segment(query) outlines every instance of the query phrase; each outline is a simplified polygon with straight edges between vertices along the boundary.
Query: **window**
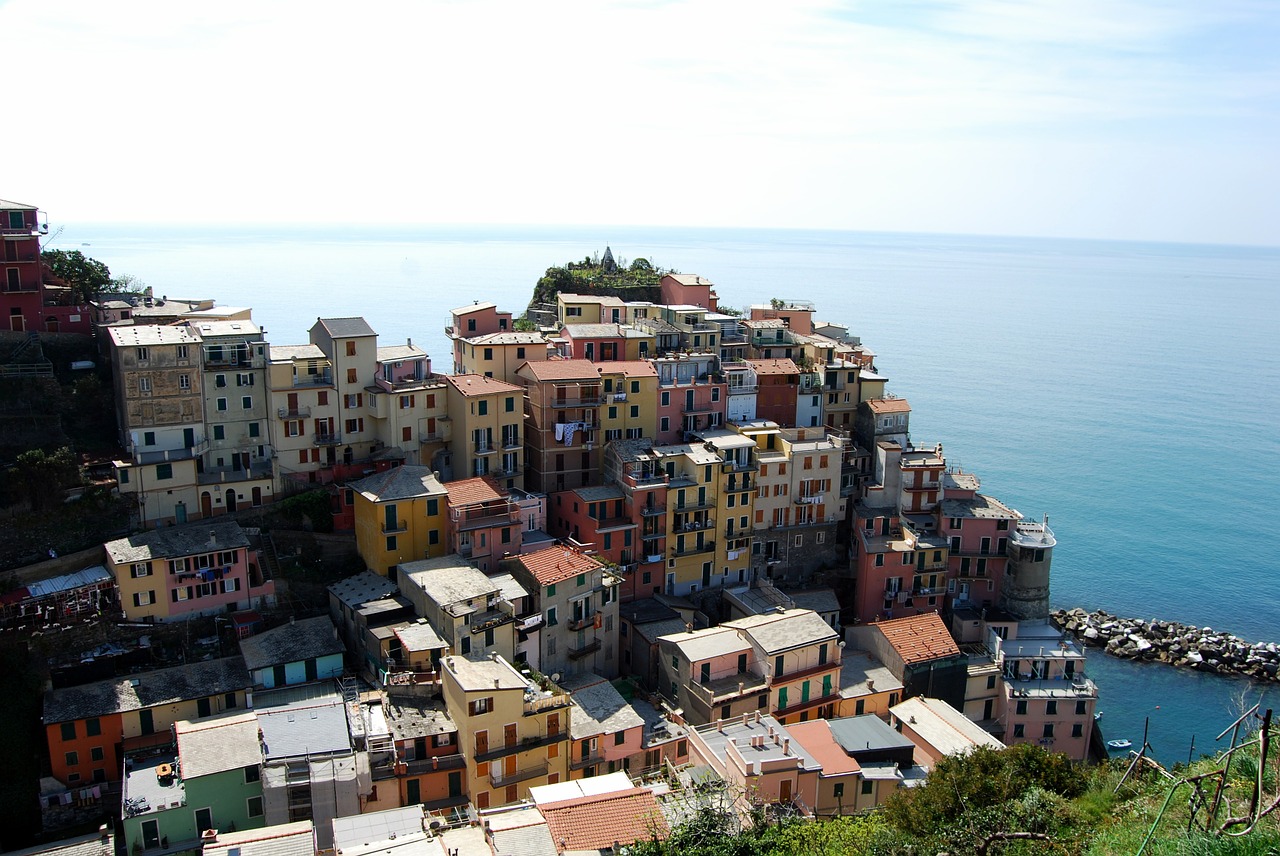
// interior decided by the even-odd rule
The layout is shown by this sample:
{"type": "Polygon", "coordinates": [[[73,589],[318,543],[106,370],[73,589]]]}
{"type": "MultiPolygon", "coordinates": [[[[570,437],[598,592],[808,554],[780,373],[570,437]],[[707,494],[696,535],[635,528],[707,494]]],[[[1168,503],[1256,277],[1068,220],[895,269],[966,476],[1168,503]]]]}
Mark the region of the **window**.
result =
{"type": "Polygon", "coordinates": [[[248,437],[260,437],[260,425],[256,422],[251,422],[248,426],[248,437]]]}
{"type": "Polygon", "coordinates": [[[1080,723],[1075,723],[1072,727],[1072,731],[1071,736],[1074,738],[1079,738],[1083,736],[1083,725],[1080,723]]]}
{"type": "Polygon", "coordinates": [[[226,398],[222,397],[216,399],[216,410],[225,412],[228,408],[228,402],[226,398]]]}
{"type": "Polygon", "coordinates": [[[364,431],[363,417],[345,420],[345,428],[348,433],[360,433],[364,431]]]}
{"type": "Polygon", "coordinates": [[[1050,700],[1046,702],[1046,715],[1057,715],[1057,704],[1056,700],[1050,700]]]}
{"type": "Polygon", "coordinates": [[[155,470],[155,478],[158,480],[168,480],[173,478],[173,467],[171,463],[164,463],[162,464],[157,464],[155,470]]]}
{"type": "Polygon", "coordinates": [[[884,554],[880,553],[875,554],[875,559],[874,563],[876,567],[880,567],[884,566],[884,554]]]}
{"type": "Polygon", "coordinates": [[[1084,700],[1080,700],[1076,702],[1076,706],[1075,711],[1076,715],[1085,715],[1087,711],[1087,704],[1084,700]]]}
{"type": "Polygon", "coordinates": [[[140,376],[138,379],[138,391],[141,393],[150,393],[152,388],[150,378],[146,376],[140,376]]]}
{"type": "Polygon", "coordinates": [[[60,727],[62,741],[68,741],[76,739],[76,727],[75,722],[63,722],[60,727]]]}
{"type": "Polygon", "coordinates": [[[86,735],[91,737],[94,736],[99,736],[101,733],[101,724],[99,718],[94,717],[86,720],[86,735]]]}
{"type": "Polygon", "coordinates": [[[557,609],[554,605],[548,608],[546,618],[546,623],[548,627],[555,626],[558,624],[557,609]]]}
{"type": "Polygon", "coordinates": [[[155,596],[154,591],[147,591],[143,592],[137,592],[133,594],[133,600],[134,606],[138,607],[150,605],[155,603],[155,596]]]}
{"type": "Polygon", "coordinates": [[[1013,737],[1016,739],[1020,739],[1025,737],[1025,726],[1021,723],[1014,724],[1013,733],[1013,737]]]}
{"type": "Polygon", "coordinates": [[[216,424],[212,426],[212,439],[217,440],[225,440],[225,429],[223,424],[216,424]]]}
{"type": "Polygon", "coordinates": [[[353,384],[358,382],[358,376],[357,369],[353,368],[349,368],[347,371],[347,382],[353,384]]]}
{"type": "Polygon", "coordinates": [[[91,760],[95,762],[100,762],[105,760],[105,752],[103,747],[91,747],[91,760]]]}
{"type": "Polygon", "coordinates": [[[1042,738],[1054,738],[1054,723],[1047,723],[1043,725],[1043,729],[1042,738]]]}
{"type": "Polygon", "coordinates": [[[149,562],[141,562],[139,563],[134,563],[131,568],[130,575],[133,578],[145,577],[150,575],[151,571],[149,562]]]}
{"type": "Polygon", "coordinates": [[[386,536],[386,552],[393,552],[397,550],[397,535],[386,536]]]}
{"type": "Polygon", "coordinates": [[[665,407],[670,405],[670,393],[664,391],[661,395],[661,405],[665,407]]]}
{"type": "Polygon", "coordinates": [[[483,348],[483,359],[490,362],[493,358],[493,348],[483,348]]]}
{"type": "Polygon", "coordinates": [[[346,356],[356,356],[356,342],[352,341],[347,341],[345,344],[345,350],[346,356]]]}
{"type": "Polygon", "coordinates": [[[1027,701],[1023,700],[1016,701],[1015,712],[1018,715],[1026,715],[1027,711],[1027,701]]]}
{"type": "Polygon", "coordinates": [[[76,751],[73,751],[65,753],[65,762],[67,767],[73,767],[78,765],[78,754],[76,751]]]}
{"type": "Polygon", "coordinates": [[[526,355],[524,347],[518,347],[516,350],[516,359],[524,359],[526,355]]]}
{"type": "Polygon", "coordinates": [[[190,376],[186,374],[180,374],[178,377],[178,385],[180,390],[190,390],[190,376]]]}
{"type": "Polygon", "coordinates": [[[248,817],[254,818],[263,816],[263,797],[259,796],[248,797],[246,804],[248,817]]]}
{"type": "Polygon", "coordinates": [[[873,793],[874,787],[874,781],[864,779],[861,784],[861,793],[864,795],[869,795],[873,793]]]}
{"type": "Polygon", "coordinates": [[[145,362],[149,361],[149,349],[145,347],[139,347],[135,349],[135,357],[138,362],[145,362]]]}

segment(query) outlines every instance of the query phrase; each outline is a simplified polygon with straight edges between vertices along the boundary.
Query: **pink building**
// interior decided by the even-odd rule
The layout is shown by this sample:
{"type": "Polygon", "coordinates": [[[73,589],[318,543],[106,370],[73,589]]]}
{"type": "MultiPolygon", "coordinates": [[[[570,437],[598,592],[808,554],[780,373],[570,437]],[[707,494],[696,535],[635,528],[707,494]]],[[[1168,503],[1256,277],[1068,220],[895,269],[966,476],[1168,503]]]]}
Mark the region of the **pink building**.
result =
{"type": "Polygon", "coordinates": [[[464,348],[467,340],[484,335],[514,330],[512,313],[499,311],[496,304],[478,301],[470,305],[451,310],[452,324],[444,329],[446,333],[453,341],[455,373],[463,373],[464,348]]]}
{"type": "Polygon", "coordinates": [[[568,358],[600,362],[627,360],[626,347],[626,338],[619,325],[614,323],[602,323],[598,324],[584,323],[563,326],[560,335],[564,340],[568,358]]]}
{"type": "Polygon", "coordinates": [[[41,260],[40,238],[49,231],[35,206],[0,199],[0,283],[5,303],[3,310],[7,318],[4,329],[16,332],[70,332],[88,334],[92,332],[92,306],[73,304],[70,289],[52,277],[41,260]]]}
{"type": "Polygon", "coordinates": [[[1000,603],[1001,588],[1006,574],[1009,537],[1022,515],[993,498],[977,492],[980,482],[975,475],[953,470],[942,476],[943,497],[938,512],[940,534],[947,539],[949,547],[948,587],[952,606],[990,607],[1000,603]]]}
{"type": "Polygon", "coordinates": [[[1005,629],[1005,639],[993,629],[989,631],[987,643],[1003,680],[1002,692],[997,698],[996,717],[1004,744],[1033,743],[1080,761],[1087,761],[1097,702],[1097,685],[1086,676],[1084,648],[1049,624],[1047,620],[1015,622],[1005,629]]]}
{"type": "Polygon", "coordinates": [[[772,421],[783,427],[795,427],[800,381],[800,369],[791,359],[784,359],[747,360],[757,378],[756,419],[772,421]]]}
{"type": "Polygon", "coordinates": [[[625,492],[616,483],[590,487],[583,487],[555,493],[549,496],[548,532],[555,537],[566,540],[599,559],[615,564],[626,570],[636,562],[638,556],[640,521],[628,504],[625,492]]]}
{"type": "Polygon", "coordinates": [[[654,363],[659,378],[656,445],[687,442],[690,434],[725,425],[728,405],[728,387],[724,374],[715,369],[715,356],[708,354],[680,354],[655,359],[654,363]]]}
{"type": "Polygon", "coordinates": [[[447,536],[450,551],[465,557],[486,573],[497,570],[498,563],[504,556],[520,554],[522,547],[522,531],[520,507],[491,477],[485,476],[446,483],[448,509],[447,536]]]}
{"type": "Polygon", "coordinates": [[[668,305],[690,305],[702,307],[713,311],[717,309],[717,296],[711,281],[698,275],[676,274],[666,274],[660,281],[661,303],[668,305]]]}
{"type": "Polygon", "coordinates": [[[699,761],[711,767],[730,785],[729,792],[739,794],[739,809],[746,810],[754,803],[793,805],[803,814],[810,815],[818,801],[818,779],[822,765],[793,738],[787,728],[772,717],[756,712],[694,729],[689,736],[692,753],[699,761]]]}
{"type": "Polygon", "coordinates": [[[607,680],[595,674],[580,674],[562,681],[562,687],[571,693],[573,709],[570,718],[570,779],[602,775],[622,770],[638,772],[644,765],[644,719],[607,680]]]}

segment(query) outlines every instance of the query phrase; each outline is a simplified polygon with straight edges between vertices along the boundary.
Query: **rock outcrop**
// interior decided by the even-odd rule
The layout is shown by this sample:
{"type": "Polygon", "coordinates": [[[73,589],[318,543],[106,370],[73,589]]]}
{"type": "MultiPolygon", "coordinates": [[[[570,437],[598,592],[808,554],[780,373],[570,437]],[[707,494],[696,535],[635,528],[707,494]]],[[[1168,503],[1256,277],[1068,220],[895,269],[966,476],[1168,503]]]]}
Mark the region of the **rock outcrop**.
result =
{"type": "Polygon", "coordinates": [[[1054,610],[1050,617],[1055,625],[1074,634],[1087,645],[1103,648],[1110,655],[1125,659],[1162,662],[1175,666],[1226,675],[1242,675],[1261,681],[1277,681],[1280,670],[1280,645],[1274,642],[1250,643],[1230,634],[1215,631],[1209,627],[1200,628],[1156,619],[1149,621],[1118,617],[1100,610],[1089,613],[1079,607],[1071,610],[1054,610]]]}

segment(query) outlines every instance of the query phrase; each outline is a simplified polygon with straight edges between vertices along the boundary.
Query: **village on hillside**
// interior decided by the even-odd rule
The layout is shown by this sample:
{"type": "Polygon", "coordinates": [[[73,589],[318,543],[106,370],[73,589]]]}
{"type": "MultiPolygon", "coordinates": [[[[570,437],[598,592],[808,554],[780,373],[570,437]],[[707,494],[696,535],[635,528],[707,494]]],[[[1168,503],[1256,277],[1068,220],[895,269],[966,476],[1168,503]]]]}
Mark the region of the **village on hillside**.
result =
{"type": "Polygon", "coordinates": [[[322,318],[271,343],[245,307],[143,293],[72,304],[39,263],[43,215],[34,207],[0,201],[11,336],[4,376],[41,373],[40,335],[83,334],[110,373],[121,454],[105,473],[130,514],[129,534],[20,568],[0,600],[0,628],[17,638],[45,637],[90,621],[121,629],[117,642],[69,654],[42,697],[47,766],[33,782],[46,832],[104,823],[80,848],[152,856],[201,851],[207,856],[301,856],[385,852],[484,854],[621,853],[627,844],[663,836],[708,805],[736,816],[823,818],[862,813],[925,781],[939,760],[977,748],[1033,743],[1082,763],[1103,753],[1095,734],[1098,688],[1086,675],[1084,647],[1048,621],[1053,531],[981,491],[979,477],[949,464],[940,443],[912,438],[909,402],[893,395],[871,349],[808,300],[780,299],[739,312],[722,310],[715,285],[700,275],[661,274],[657,301],[564,292],[529,318],[484,301],[458,307],[444,321],[452,349],[443,373],[414,341],[380,343],[374,317],[322,318]],[[266,511],[292,502],[327,550],[348,551],[358,572],[319,587],[310,609],[301,609],[297,540],[262,523],[266,511]],[[204,655],[158,663],[163,633],[207,635],[204,655]]]}

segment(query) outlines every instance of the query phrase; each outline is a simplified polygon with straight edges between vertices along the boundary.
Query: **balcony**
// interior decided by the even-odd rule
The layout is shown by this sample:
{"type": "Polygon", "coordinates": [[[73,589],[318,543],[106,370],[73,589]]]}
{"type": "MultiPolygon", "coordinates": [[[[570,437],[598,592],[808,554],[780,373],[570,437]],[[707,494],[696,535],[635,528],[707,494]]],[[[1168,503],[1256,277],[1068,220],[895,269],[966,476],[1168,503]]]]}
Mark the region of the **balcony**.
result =
{"type": "Polygon", "coordinates": [[[672,548],[672,556],[677,558],[704,553],[714,552],[715,548],[715,541],[710,541],[698,546],[688,546],[683,550],[676,548],[672,548]]]}
{"type": "Polygon", "coordinates": [[[133,463],[138,466],[187,460],[199,457],[210,448],[207,438],[196,438],[194,446],[185,448],[148,451],[135,448],[132,455],[133,463]]]}
{"type": "Polygon", "coordinates": [[[514,616],[502,610],[490,610],[472,617],[470,628],[472,635],[484,632],[514,621],[514,616]]]}
{"type": "Polygon", "coordinates": [[[342,441],[342,437],[340,433],[334,432],[315,432],[313,435],[313,443],[317,446],[332,446],[341,445],[342,441]]]}
{"type": "Polygon", "coordinates": [[[580,647],[570,648],[568,652],[568,656],[570,660],[577,660],[599,651],[602,646],[601,640],[596,638],[580,647]]]}
{"type": "Polygon", "coordinates": [[[940,488],[940,481],[928,481],[921,484],[911,484],[903,485],[903,490],[910,493],[927,492],[937,492],[940,488]]]}
{"type": "Polygon", "coordinates": [[[687,512],[712,509],[717,506],[713,498],[707,498],[707,499],[695,502],[687,502],[684,504],[679,504],[672,510],[677,514],[687,512]]]}
{"type": "Polygon", "coordinates": [[[466,759],[461,753],[441,756],[434,756],[403,762],[402,773],[399,769],[396,774],[412,776],[424,774],[439,770],[450,770],[466,768],[466,759]]]}
{"type": "Polygon", "coordinates": [[[581,396],[558,398],[552,399],[550,406],[555,409],[590,408],[598,407],[602,402],[602,396],[598,395],[585,395],[581,396]]]}
{"type": "Polygon", "coordinates": [[[578,618],[572,619],[567,622],[568,629],[575,632],[593,626],[595,623],[597,613],[593,612],[582,616],[578,618]]]}
{"type": "Polygon", "coordinates": [[[472,453],[479,456],[494,454],[498,449],[490,443],[472,443],[472,453]]]}
{"type": "Polygon", "coordinates": [[[668,480],[666,473],[662,471],[640,472],[631,471],[624,473],[623,480],[628,487],[635,488],[653,487],[667,484],[668,480]]]}
{"type": "Polygon", "coordinates": [[[599,748],[590,752],[585,758],[579,755],[571,759],[570,765],[570,769],[576,770],[602,763],[606,760],[603,753],[599,748]]]}
{"type": "Polygon", "coordinates": [[[666,533],[663,531],[653,531],[649,532],[644,532],[640,535],[642,540],[650,541],[666,537],[666,533]]]}
{"type": "Polygon", "coordinates": [[[311,408],[308,406],[301,406],[293,408],[279,408],[277,412],[280,419],[290,419],[309,418],[311,414],[311,408]]]}
{"type": "Polygon", "coordinates": [[[495,788],[505,787],[519,782],[546,776],[549,769],[549,761],[543,760],[530,766],[508,773],[500,769],[492,769],[490,776],[491,785],[495,788]]]}
{"type": "Polygon", "coordinates": [[[733,671],[721,677],[688,684],[689,693],[709,708],[724,701],[768,690],[768,684],[765,678],[750,671],[744,672],[733,671]]]}
{"type": "Polygon", "coordinates": [[[641,507],[641,515],[645,517],[664,516],[666,513],[666,509],[665,505],[659,505],[654,504],[650,505],[645,505],[641,507]]]}
{"type": "MultiPolygon", "coordinates": [[[[553,692],[526,700],[524,704],[524,716],[535,715],[547,711],[560,709],[570,706],[571,698],[569,694],[558,690],[553,692]]],[[[550,743],[552,739],[561,740],[567,738],[567,732],[562,732],[557,735],[550,735],[547,739],[550,743]]]]}
{"type": "Polygon", "coordinates": [[[931,587],[921,586],[917,586],[912,589],[912,596],[935,596],[944,595],[947,591],[946,586],[937,586],[931,587]]]}
{"type": "Polygon", "coordinates": [[[611,531],[628,528],[635,526],[635,521],[627,517],[616,516],[614,517],[600,518],[596,519],[596,524],[597,532],[602,532],[611,531]]]}
{"type": "Polygon", "coordinates": [[[522,443],[518,434],[514,434],[512,435],[506,435],[501,438],[501,445],[502,449],[507,451],[522,448],[522,443]]]}
{"type": "Polygon", "coordinates": [[[468,531],[485,528],[491,528],[512,525],[520,522],[518,505],[505,501],[489,505],[483,505],[473,509],[455,510],[452,516],[452,522],[456,531],[468,531]]]}
{"type": "Polygon", "coordinates": [[[826,494],[814,494],[812,495],[798,495],[794,497],[794,503],[800,505],[813,504],[811,505],[824,504],[826,501],[826,494]]]}
{"type": "Polygon", "coordinates": [[[407,531],[407,520],[397,520],[392,522],[384,521],[381,525],[381,531],[384,535],[397,534],[402,533],[407,531]]]}
{"type": "Polygon", "coordinates": [[[431,432],[424,432],[419,435],[419,443],[422,444],[441,442],[445,439],[443,432],[439,430],[431,432]]]}
{"type": "Polygon", "coordinates": [[[311,374],[295,374],[292,380],[292,387],[297,388],[324,386],[333,386],[332,376],[328,371],[311,374]]]}
{"type": "Polygon", "coordinates": [[[272,478],[273,472],[273,466],[270,460],[252,462],[249,467],[237,469],[232,467],[210,468],[201,473],[197,473],[197,483],[202,485],[231,483],[272,478]]]}
{"type": "Polygon", "coordinates": [[[702,519],[682,522],[678,522],[673,526],[672,533],[679,534],[707,530],[713,528],[715,524],[711,518],[707,517],[702,519]]]}

